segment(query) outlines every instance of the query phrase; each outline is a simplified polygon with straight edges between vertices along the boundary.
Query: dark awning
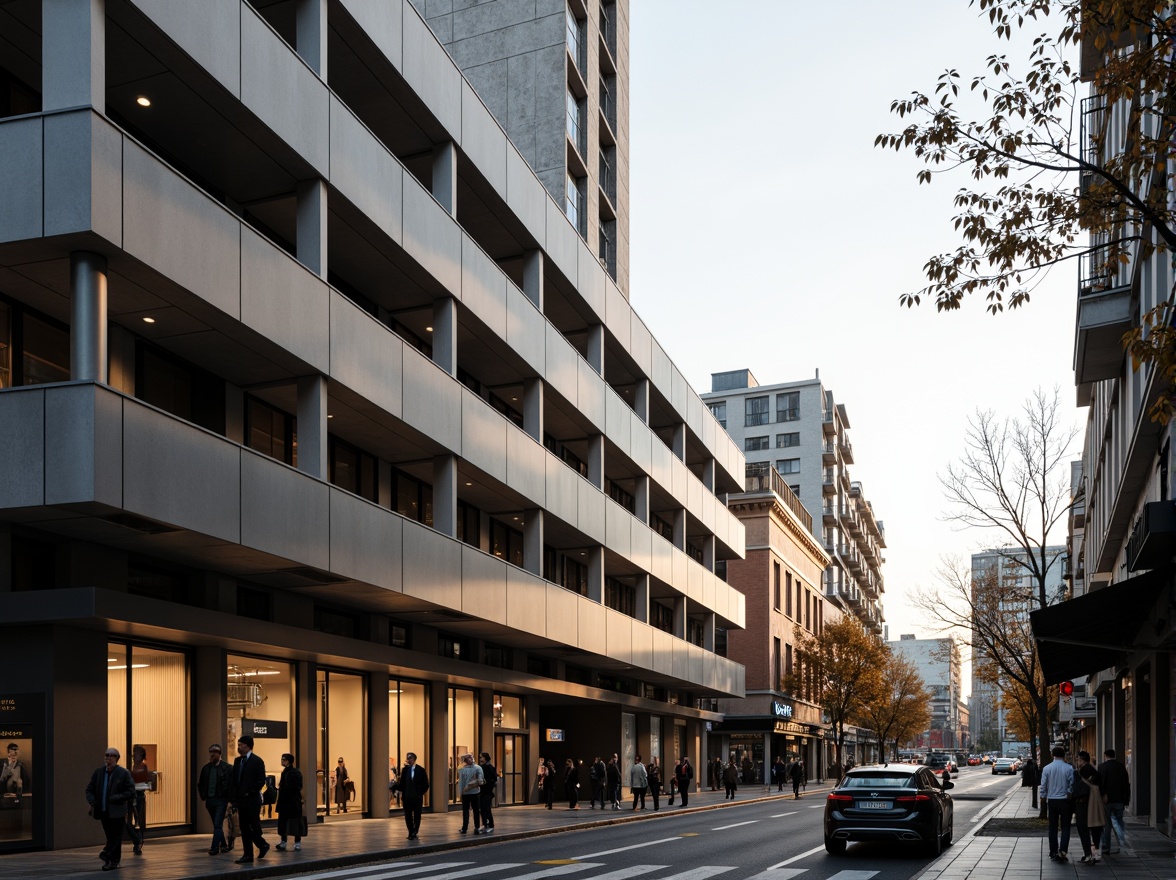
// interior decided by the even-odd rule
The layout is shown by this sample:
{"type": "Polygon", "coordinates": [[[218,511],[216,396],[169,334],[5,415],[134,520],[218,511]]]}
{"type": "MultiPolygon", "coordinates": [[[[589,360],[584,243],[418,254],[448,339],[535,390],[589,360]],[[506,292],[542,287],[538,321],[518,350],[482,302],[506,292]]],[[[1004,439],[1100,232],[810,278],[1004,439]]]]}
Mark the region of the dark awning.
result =
{"type": "Polygon", "coordinates": [[[1140,640],[1140,629],[1151,614],[1159,594],[1166,584],[1167,575],[1159,571],[1152,571],[1044,609],[1031,612],[1030,619],[1046,684],[1050,685],[1088,675],[1119,665],[1132,651],[1157,647],[1145,638],[1140,640]]]}

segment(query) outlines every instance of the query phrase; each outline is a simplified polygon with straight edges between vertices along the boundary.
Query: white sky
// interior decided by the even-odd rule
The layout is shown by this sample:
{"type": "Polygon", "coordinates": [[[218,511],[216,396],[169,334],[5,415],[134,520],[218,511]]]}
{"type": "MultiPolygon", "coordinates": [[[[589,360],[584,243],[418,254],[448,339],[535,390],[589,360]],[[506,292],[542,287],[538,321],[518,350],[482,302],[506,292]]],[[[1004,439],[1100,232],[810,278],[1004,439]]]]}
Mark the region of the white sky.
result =
{"type": "MultiPolygon", "coordinates": [[[[711,372],[749,367],[762,384],[809,378],[818,367],[822,380],[848,412],[856,463],[849,468],[887,528],[884,609],[891,639],[910,631],[926,638],[937,634],[905,600],[911,587],[933,585],[941,553],[968,554],[993,542],[993,535],[955,531],[940,519],[946,506],[937,475],[958,457],[968,417],[979,407],[1014,416],[1033,387],[1060,388],[1067,407],[1075,400],[1072,369],[1076,268],[1063,265],[1038,289],[1028,307],[992,318],[976,298],[961,311],[939,315],[931,304],[909,310],[898,307],[899,294],[923,286],[922,265],[931,254],[954,249],[951,197],[971,180],[963,173],[918,186],[914,156],[873,147],[874,136],[905,125],[888,111],[893,99],[932,89],[941,71],[955,66],[966,84],[992,52],[1012,52],[964,0],[845,0],[835,5],[786,0],[631,0],[631,303],[697,391],[709,391],[711,372]]],[[[1073,408],[1076,423],[1086,412],[1073,408]]]]}

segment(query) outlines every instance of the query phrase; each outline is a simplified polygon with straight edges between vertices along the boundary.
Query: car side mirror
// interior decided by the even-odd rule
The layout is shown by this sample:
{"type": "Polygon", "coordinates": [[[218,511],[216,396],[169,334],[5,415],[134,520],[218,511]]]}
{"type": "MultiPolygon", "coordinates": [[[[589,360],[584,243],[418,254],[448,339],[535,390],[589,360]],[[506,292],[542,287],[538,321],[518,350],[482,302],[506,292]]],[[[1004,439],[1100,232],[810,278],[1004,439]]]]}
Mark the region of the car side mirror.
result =
{"type": "Polygon", "coordinates": [[[951,789],[955,787],[954,783],[946,779],[942,784],[942,789],[946,791],[951,789]]]}

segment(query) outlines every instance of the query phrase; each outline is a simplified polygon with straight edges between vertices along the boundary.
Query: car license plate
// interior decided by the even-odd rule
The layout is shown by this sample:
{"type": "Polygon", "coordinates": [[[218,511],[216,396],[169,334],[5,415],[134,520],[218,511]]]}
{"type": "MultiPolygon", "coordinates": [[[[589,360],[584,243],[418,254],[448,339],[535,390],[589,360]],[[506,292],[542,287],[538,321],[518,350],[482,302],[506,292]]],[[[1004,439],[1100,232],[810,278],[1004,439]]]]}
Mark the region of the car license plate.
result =
{"type": "Polygon", "coordinates": [[[858,809],[871,810],[888,810],[892,808],[891,801],[873,800],[866,801],[857,801],[856,805],[858,809]]]}

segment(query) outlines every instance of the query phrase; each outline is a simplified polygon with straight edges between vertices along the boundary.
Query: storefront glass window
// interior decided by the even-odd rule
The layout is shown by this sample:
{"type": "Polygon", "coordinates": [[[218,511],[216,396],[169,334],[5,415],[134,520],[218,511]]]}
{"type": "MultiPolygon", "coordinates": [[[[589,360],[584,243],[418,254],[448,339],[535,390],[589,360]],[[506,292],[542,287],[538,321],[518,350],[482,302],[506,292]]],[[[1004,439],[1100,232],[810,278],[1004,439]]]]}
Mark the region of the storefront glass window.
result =
{"type": "Polygon", "coordinates": [[[317,677],[320,704],[319,783],[322,787],[322,805],[330,814],[341,815],[346,812],[361,815],[365,808],[365,748],[366,714],[364,680],[360,675],[320,670],[317,677]]]}
{"type": "Polygon", "coordinates": [[[460,795],[456,792],[457,772],[461,765],[461,756],[468,753],[477,754],[477,718],[476,691],[457,688],[449,688],[448,699],[449,737],[448,774],[449,802],[460,802],[460,795]]]}
{"type": "MultiPolygon", "coordinates": [[[[416,754],[418,764],[428,772],[431,768],[428,749],[428,720],[427,687],[422,683],[390,679],[388,688],[389,710],[389,777],[390,781],[399,774],[405,762],[405,754],[410,751],[416,754]]],[[[399,795],[392,795],[390,807],[400,807],[399,795]]]]}
{"type": "Polygon", "coordinates": [[[122,752],[121,765],[134,770],[141,794],[136,815],[148,827],[185,824],[189,821],[190,781],[187,769],[190,755],[188,674],[185,654],[180,652],[143,646],[112,643],[108,647],[108,740],[122,752]],[[140,749],[144,757],[136,762],[135,752],[140,749]]]}
{"type": "Polygon", "coordinates": [[[254,737],[254,750],[265,762],[268,775],[278,776],[281,770],[280,757],[287,752],[294,754],[297,764],[302,765],[295,749],[295,676],[292,664],[240,655],[228,655],[226,672],[228,693],[225,753],[226,760],[235,760],[237,739],[245,733],[254,737]]]}
{"type": "Polygon", "coordinates": [[[521,729],[525,727],[522,709],[522,701],[520,697],[495,694],[494,699],[494,726],[498,728],[521,729]]]}

